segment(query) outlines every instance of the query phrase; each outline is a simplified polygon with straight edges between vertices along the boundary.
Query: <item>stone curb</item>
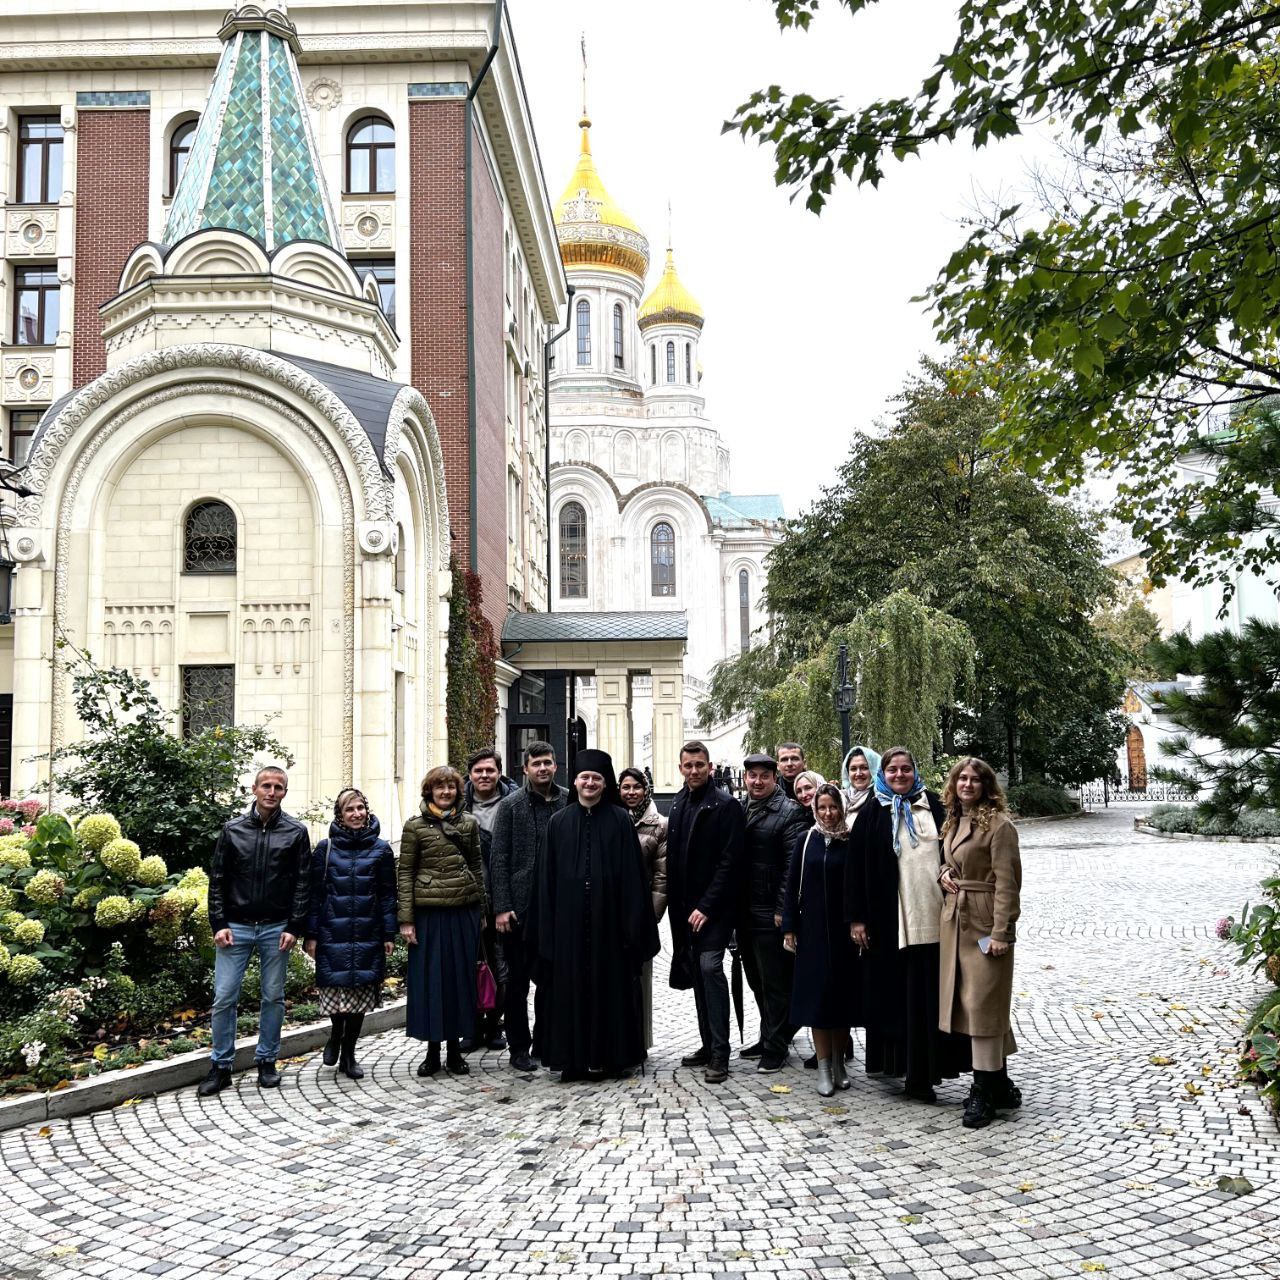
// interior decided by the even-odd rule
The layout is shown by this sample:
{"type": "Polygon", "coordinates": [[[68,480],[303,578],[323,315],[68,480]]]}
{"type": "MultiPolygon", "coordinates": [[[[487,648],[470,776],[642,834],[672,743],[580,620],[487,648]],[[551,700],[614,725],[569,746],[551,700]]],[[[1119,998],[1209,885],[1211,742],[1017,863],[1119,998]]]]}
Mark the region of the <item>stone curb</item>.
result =
{"type": "Polygon", "coordinates": [[[1134,818],[1134,832],[1170,840],[1218,843],[1266,844],[1275,845],[1280,844],[1280,837],[1268,836],[1209,835],[1200,833],[1165,832],[1145,824],[1141,818],[1134,818]]]}
{"type": "MultiPolygon", "coordinates": [[[[195,1084],[208,1072],[209,1050],[203,1049],[128,1070],[120,1069],[48,1093],[20,1095],[0,1102],[0,1131],[77,1116],[135,1099],[195,1084]]],[[[286,1029],[281,1036],[280,1058],[292,1057],[317,1049],[327,1041],[331,1027],[327,1020],[286,1029]]],[[[405,1000],[401,998],[367,1014],[363,1026],[364,1034],[379,1033],[405,1025],[405,1000]]],[[[240,1037],[236,1043],[235,1070],[243,1070],[252,1067],[257,1036],[240,1037]]]]}

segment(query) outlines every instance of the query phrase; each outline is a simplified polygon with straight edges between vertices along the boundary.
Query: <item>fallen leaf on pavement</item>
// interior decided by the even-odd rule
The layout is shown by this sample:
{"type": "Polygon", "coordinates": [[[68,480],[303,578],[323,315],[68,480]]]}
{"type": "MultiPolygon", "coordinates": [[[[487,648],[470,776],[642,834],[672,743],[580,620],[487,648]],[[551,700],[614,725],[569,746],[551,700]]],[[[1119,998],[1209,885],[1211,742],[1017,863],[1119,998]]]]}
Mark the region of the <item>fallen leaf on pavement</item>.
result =
{"type": "Polygon", "coordinates": [[[919,1224],[922,1220],[922,1216],[918,1214],[907,1214],[899,1216],[898,1221],[906,1225],[914,1225],[919,1224]]]}
{"type": "Polygon", "coordinates": [[[118,1104],[118,1109],[128,1108],[137,1106],[140,1102],[141,1098],[127,1098],[118,1104]]]}
{"type": "Polygon", "coordinates": [[[1248,1179],[1242,1176],[1234,1177],[1224,1175],[1218,1179],[1217,1190],[1224,1192],[1228,1192],[1236,1196],[1244,1195],[1256,1190],[1248,1179]]]}
{"type": "Polygon", "coordinates": [[[51,1257],[64,1257],[78,1252],[78,1247],[74,1245],[62,1245],[55,1246],[48,1251],[51,1257]]]}
{"type": "Polygon", "coordinates": [[[51,1127],[46,1125],[42,1127],[38,1130],[38,1136],[41,1138],[49,1138],[52,1133],[51,1127]]]}
{"type": "Polygon", "coordinates": [[[1192,1096],[1201,1096],[1203,1093],[1203,1089],[1199,1084],[1194,1081],[1189,1081],[1184,1083],[1184,1089],[1192,1096]]]}
{"type": "Polygon", "coordinates": [[[1081,1262],[1081,1270],[1088,1272],[1107,1272],[1107,1267],[1105,1263],[1092,1260],[1081,1262]]]}
{"type": "Polygon", "coordinates": [[[1036,1184],[1028,1180],[1018,1184],[1017,1190],[1021,1193],[1028,1193],[1036,1189],[1036,1184]]]}
{"type": "Polygon", "coordinates": [[[1165,1066],[1170,1065],[1174,1062],[1173,1058],[1163,1055],[1151,1055],[1148,1060],[1151,1065],[1160,1066],[1165,1066]]]}
{"type": "Polygon", "coordinates": [[[792,1090],[791,1086],[780,1084],[777,1084],[770,1086],[770,1092],[776,1094],[790,1094],[792,1090]]]}

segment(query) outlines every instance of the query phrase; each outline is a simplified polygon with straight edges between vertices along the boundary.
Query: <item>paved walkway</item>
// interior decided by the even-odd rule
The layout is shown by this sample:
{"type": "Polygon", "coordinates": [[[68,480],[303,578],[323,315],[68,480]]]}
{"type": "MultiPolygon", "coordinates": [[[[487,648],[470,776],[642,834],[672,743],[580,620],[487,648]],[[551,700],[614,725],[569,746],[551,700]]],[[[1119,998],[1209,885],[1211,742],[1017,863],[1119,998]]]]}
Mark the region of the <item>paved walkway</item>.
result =
{"type": "Polygon", "coordinates": [[[1024,829],[1025,910],[1018,948],[1015,1075],[1027,1096],[1022,1112],[973,1134],[960,1127],[960,1085],[947,1086],[935,1108],[904,1102],[889,1083],[857,1075],[852,1091],[824,1104],[799,1066],[771,1078],[738,1069],[726,1087],[708,1086],[677,1062],[694,1044],[692,998],[660,988],[656,1018],[659,1047],[647,1078],[619,1084],[562,1086],[515,1076],[491,1053],[466,1080],[415,1078],[416,1049],[395,1033],[365,1045],[366,1080],[340,1083],[314,1056],[288,1066],[281,1090],[261,1093],[249,1077],[207,1104],[188,1091],[53,1125],[48,1138],[29,1128],[0,1136],[4,1166],[0,1277],[189,1277],[205,1274],[253,1278],[659,1275],[818,1277],[1063,1277],[1104,1270],[1114,1277],[1280,1277],[1280,1134],[1254,1093],[1232,1085],[1228,1055],[1254,988],[1211,934],[1216,917],[1239,908],[1272,860],[1266,846],[1189,844],[1133,834],[1131,809],[1024,829]],[[1215,1190],[1219,1175],[1247,1175],[1257,1192],[1236,1199],[1215,1190]]]}

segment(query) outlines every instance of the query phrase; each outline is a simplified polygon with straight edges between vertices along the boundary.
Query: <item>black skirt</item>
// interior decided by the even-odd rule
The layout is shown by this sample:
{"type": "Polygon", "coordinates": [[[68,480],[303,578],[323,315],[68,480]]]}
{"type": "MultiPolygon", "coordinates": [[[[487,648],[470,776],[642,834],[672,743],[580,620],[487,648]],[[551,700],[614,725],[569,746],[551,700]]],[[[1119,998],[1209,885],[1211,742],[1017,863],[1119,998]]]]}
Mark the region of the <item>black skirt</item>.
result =
{"type": "Polygon", "coordinates": [[[891,1024],[869,1025],[866,1032],[865,1068],[867,1072],[905,1078],[907,1084],[918,1087],[936,1084],[945,1079],[955,1078],[972,1070],[969,1037],[940,1031],[938,1025],[940,948],[936,942],[899,949],[897,956],[900,982],[901,1016],[891,1024]]]}

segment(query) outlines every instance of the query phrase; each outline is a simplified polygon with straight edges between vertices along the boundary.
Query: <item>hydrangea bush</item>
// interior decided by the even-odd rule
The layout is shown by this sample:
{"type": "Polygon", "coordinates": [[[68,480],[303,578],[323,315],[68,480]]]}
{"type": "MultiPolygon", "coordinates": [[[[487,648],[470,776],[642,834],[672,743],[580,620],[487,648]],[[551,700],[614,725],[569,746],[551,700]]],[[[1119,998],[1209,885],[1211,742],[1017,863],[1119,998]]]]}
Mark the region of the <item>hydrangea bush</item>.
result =
{"type": "Polygon", "coordinates": [[[208,1003],[213,950],[207,903],[208,879],[202,868],[171,875],[163,860],[121,836],[119,824],[111,814],[89,814],[74,825],[62,813],[40,813],[39,801],[4,801],[0,812],[33,820],[0,837],[0,1074],[23,1072],[37,1083],[51,1083],[65,1076],[67,1047],[81,1040],[86,1026],[126,1027],[144,1032],[184,1005],[208,1003]]]}

